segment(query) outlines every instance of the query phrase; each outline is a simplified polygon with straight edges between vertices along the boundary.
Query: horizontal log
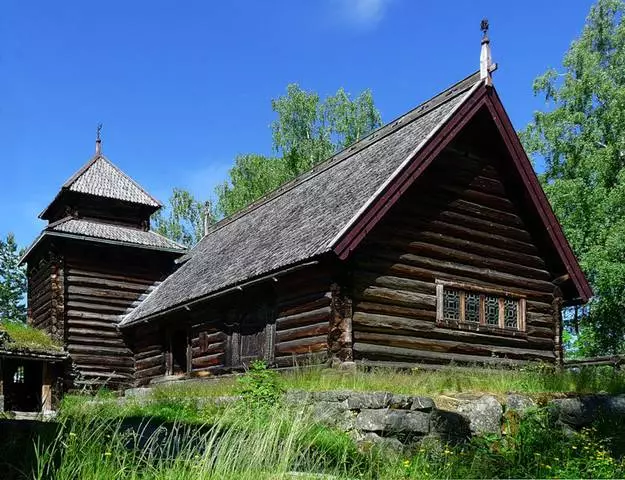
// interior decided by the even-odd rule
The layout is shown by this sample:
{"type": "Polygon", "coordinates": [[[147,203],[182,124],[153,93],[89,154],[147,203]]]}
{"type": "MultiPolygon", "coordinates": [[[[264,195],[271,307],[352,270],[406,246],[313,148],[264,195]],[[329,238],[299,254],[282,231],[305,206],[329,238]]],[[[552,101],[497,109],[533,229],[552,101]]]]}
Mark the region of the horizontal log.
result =
{"type": "Polygon", "coordinates": [[[387,288],[435,295],[436,291],[436,286],[434,282],[429,282],[396,276],[390,275],[383,275],[379,273],[368,272],[364,270],[358,270],[354,275],[354,287],[358,290],[374,285],[387,288]]]}
{"type": "Polygon", "coordinates": [[[100,269],[93,270],[76,268],[67,268],[67,272],[68,276],[74,276],[89,277],[103,279],[126,281],[129,281],[137,283],[152,284],[158,280],[161,275],[155,272],[142,275],[135,273],[128,275],[120,274],[119,272],[115,273],[110,273],[103,271],[100,269]]]}
{"type": "Polygon", "coordinates": [[[203,368],[220,365],[224,365],[225,354],[222,352],[214,354],[195,358],[192,361],[192,368],[194,369],[198,368],[203,368]]]}
{"type": "Polygon", "coordinates": [[[87,319],[75,318],[67,317],[67,325],[70,329],[71,327],[84,328],[98,330],[108,330],[117,331],[117,323],[109,321],[100,321],[87,319]]]}
{"type": "Polygon", "coordinates": [[[96,335],[101,338],[118,339],[122,338],[121,334],[115,330],[103,330],[99,328],[95,329],[85,328],[76,328],[72,326],[68,328],[69,335],[85,336],[89,336],[96,335]]]}
{"type": "Polygon", "coordinates": [[[298,339],[323,335],[327,335],[329,330],[329,320],[327,320],[322,322],[300,327],[290,328],[292,329],[278,331],[276,335],[276,342],[284,342],[298,339]]]}
{"type": "Polygon", "coordinates": [[[87,295],[93,297],[103,297],[107,299],[128,299],[133,301],[139,298],[142,292],[105,289],[106,288],[98,288],[70,285],[66,288],[69,294],[74,294],[87,295]]]}
{"type": "Polygon", "coordinates": [[[435,309],[436,303],[436,296],[387,288],[382,287],[370,286],[359,292],[355,292],[357,297],[371,302],[384,303],[423,309],[435,309]]]}
{"type": "Polygon", "coordinates": [[[155,367],[160,366],[165,366],[165,358],[163,354],[156,356],[147,358],[140,360],[135,360],[135,368],[137,371],[144,370],[155,367]]]}
{"type": "MultiPolygon", "coordinates": [[[[358,267],[368,270],[374,270],[408,278],[414,278],[428,281],[432,283],[436,280],[446,280],[466,283],[487,288],[489,287],[501,289],[501,284],[495,281],[485,281],[484,279],[464,276],[459,274],[411,265],[406,262],[402,263],[398,261],[397,256],[390,255],[378,252],[371,253],[366,258],[360,257],[357,261],[358,267]]],[[[550,304],[553,299],[553,294],[519,287],[507,288],[515,293],[536,301],[535,304],[550,304]]]]}
{"type": "Polygon", "coordinates": [[[99,365],[112,367],[119,366],[123,366],[134,367],[134,360],[128,356],[118,356],[100,355],[93,351],[92,354],[70,354],[71,359],[76,363],[80,370],[81,366],[95,365],[99,365]]]}
{"type": "Polygon", "coordinates": [[[487,356],[481,356],[443,353],[388,346],[384,345],[376,345],[359,342],[356,342],[353,347],[357,360],[365,360],[369,361],[384,360],[389,360],[394,362],[411,361],[417,363],[421,362],[428,363],[448,364],[452,362],[466,364],[482,364],[497,365],[501,364],[522,365],[525,361],[513,359],[500,358],[487,356]]]}
{"type": "Polygon", "coordinates": [[[106,321],[114,323],[119,323],[121,320],[121,315],[115,314],[108,314],[93,312],[89,312],[81,310],[69,309],[67,313],[68,318],[77,319],[88,319],[100,321],[106,321]]]}
{"type": "Polygon", "coordinates": [[[205,355],[220,352],[225,352],[226,348],[226,341],[219,342],[209,343],[207,350],[202,351],[199,346],[192,348],[193,358],[198,358],[205,355]]]}
{"type": "Polygon", "coordinates": [[[280,305],[276,308],[278,317],[285,317],[299,314],[310,311],[316,310],[323,307],[329,306],[331,302],[331,293],[327,292],[323,293],[316,293],[315,294],[280,305]]]}
{"type": "Polygon", "coordinates": [[[419,338],[410,336],[354,331],[354,345],[361,342],[369,344],[382,345],[449,354],[458,354],[474,356],[493,356],[527,360],[553,361],[555,357],[552,351],[519,348],[496,345],[486,345],[449,340],[419,338]]]}
{"type": "Polygon", "coordinates": [[[354,331],[413,336],[430,339],[451,340],[460,340],[464,342],[527,348],[529,343],[524,332],[515,332],[516,334],[503,334],[486,330],[479,331],[454,328],[441,327],[433,321],[418,320],[386,315],[375,315],[363,312],[355,312],[352,321],[354,331]]]}
{"type": "Polygon", "coordinates": [[[394,248],[401,252],[406,252],[441,260],[452,261],[460,264],[492,269],[500,272],[512,274],[517,276],[551,283],[549,271],[523,266],[518,263],[481,255],[465,249],[461,250],[417,240],[407,242],[401,239],[391,239],[384,242],[385,246],[394,248]]]}
{"type": "Polygon", "coordinates": [[[158,366],[146,369],[138,370],[135,373],[134,377],[138,380],[147,380],[155,377],[159,377],[164,375],[166,370],[164,365],[158,366]]]}
{"type": "Polygon", "coordinates": [[[501,286],[511,286],[518,287],[525,290],[530,289],[543,294],[547,293],[552,294],[554,290],[554,286],[551,282],[531,279],[507,273],[497,271],[487,268],[483,268],[437,259],[426,257],[408,253],[404,253],[398,256],[391,256],[392,259],[409,265],[427,269],[433,272],[445,272],[454,275],[459,275],[497,284],[501,286]]]}
{"type": "Polygon", "coordinates": [[[310,325],[311,324],[318,323],[325,320],[329,321],[331,310],[329,306],[320,308],[315,310],[278,318],[276,320],[276,330],[278,331],[298,326],[310,325]]]}
{"type": "MultiPolygon", "coordinates": [[[[221,331],[217,331],[212,333],[208,333],[206,336],[206,342],[210,344],[215,343],[222,342],[226,340],[227,339],[227,335],[225,332],[221,331]]],[[[196,336],[193,338],[193,342],[199,342],[199,338],[200,337],[196,336]]],[[[196,332],[196,334],[201,333],[203,332],[196,332]]]]}
{"type": "Polygon", "coordinates": [[[361,311],[367,313],[373,313],[389,315],[393,316],[411,318],[419,320],[429,320],[434,321],[436,317],[436,313],[435,310],[431,310],[417,309],[389,304],[363,301],[357,301],[354,305],[354,311],[361,311]]]}
{"type": "Polygon", "coordinates": [[[66,308],[81,311],[88,311],[96,313],[100,312],[107,314],[115,314],[117,315],[125,313],[128,309],[128,305],[111,304],[107,304],[102,302],[82,302],[70,300],[66,302],[66,308]]]}
{"type": "Polygon", "coordinates": [[[135,360],[139,361],[140,360],[157,357],[157,356],[161,356],[164,354],[164,350],[159,346],[159,347],[137,353],[135,349],[135,360]]]}
{"type": "Polygon", "coordinates": [[[67,277],[68,285],[83,286],[87,287],[90,286],[98,288],[104,288],[116,291],[118,290],[142,293],[152,286],[151,284],[114,280],[110,280],[102,278],[87,277],[72,275],[67,277]]]}
{"type": "Polygon", "coordinates": [[[127,348],[125,342],[120,338],[104,338],[99,335],[99,332],[95,332],[90,336],[84,336],[74,335],[75,331],[74,333],[70,328],[69,335],[67,341],[68,345],[86,345],[110,347],[118,347],[127,348]]]}
{"type": "Polygon", "coordinates": [[[286,354],[296,354],[315,353],[327,349],[327,335],[321,335],[323,336],[312,337],[285,342],[283,342],[276,344],[275,349],[276,354],[282,356],[286,354]]]}
{"type": "Polygon", "coordinates": [[[438,219],[429,219],[415,220],[413,225],[406,225],[405,221],[401,221],[397,220],[389,222],[389,228],[394,232],[400,235],[413,237],[418,236],[419,232],[424,230],[456,238],[465,239],[484,244],[493,246],[512,251],[516,251],[535,256],[539,254],[538,250],[534,244],[521,241],[497,234],[492,230],[488,229],[484,231],[474,229],[452,222],[445,221],[437,218],[438,219]]]}
{"type": "Polygon", "coordinates": [[[126,347],[110,347],[89,345],[73,344],[68,344],[67,347],[71,357],[73,353],[92,353],[96,355],[126,356],[132,356],[132,352],[126,347]]]}

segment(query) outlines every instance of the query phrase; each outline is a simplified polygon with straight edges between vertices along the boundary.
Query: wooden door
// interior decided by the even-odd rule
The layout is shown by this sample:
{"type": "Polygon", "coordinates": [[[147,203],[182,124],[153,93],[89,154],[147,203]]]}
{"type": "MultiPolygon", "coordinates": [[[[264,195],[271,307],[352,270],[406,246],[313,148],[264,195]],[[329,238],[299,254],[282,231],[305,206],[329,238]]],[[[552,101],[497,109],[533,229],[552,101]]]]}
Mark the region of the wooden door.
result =
{"type": "Polygon", "coordinates": [[[252,362],[256,360],[265,360],[266,354],[265,348],[266,344],[266,325],[262,318],[248,316],[241,322],[240,341],[240,361],[242,365],[247,366],[252,362]]]}

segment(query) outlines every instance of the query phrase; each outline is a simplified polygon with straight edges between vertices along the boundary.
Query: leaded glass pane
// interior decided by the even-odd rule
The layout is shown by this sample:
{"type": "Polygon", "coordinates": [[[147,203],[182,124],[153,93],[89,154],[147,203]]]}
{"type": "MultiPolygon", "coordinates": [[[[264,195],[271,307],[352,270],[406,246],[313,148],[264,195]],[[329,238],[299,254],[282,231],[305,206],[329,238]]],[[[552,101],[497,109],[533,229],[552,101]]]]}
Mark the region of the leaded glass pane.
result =
{"type": "Polygon", "coordinates": [[[504,299],[504,323],[505,327],[510,328],[518,328],[518,301],[509,299],[504,299]]]}
{"type": "Polygon", "coordinates": [[[491,296],[486,296],[485,301],[485,318],[486,324],[495,326],[499,325],[499,302],[497,297],[491,296]]]}
{"type": "Polygon", "coordinates": [[[480,317],[480,294],[470,293],[467,292],[465,295],[465,322],[479,323],[480,317]]]}
{"type": "Polygon", "coordinates": [[[454,290],[444,289],[443,294],[443,315],[445,320],[460,320],[460,297],[459,292],[454,290]]]}

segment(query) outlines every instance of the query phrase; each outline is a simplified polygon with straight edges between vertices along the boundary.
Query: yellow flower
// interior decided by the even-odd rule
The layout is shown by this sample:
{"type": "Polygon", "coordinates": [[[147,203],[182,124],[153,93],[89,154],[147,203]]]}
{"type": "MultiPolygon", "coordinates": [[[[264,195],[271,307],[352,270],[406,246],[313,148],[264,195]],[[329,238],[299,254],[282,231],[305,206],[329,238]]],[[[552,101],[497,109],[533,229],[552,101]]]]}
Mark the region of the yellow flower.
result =
{"type": "Polygon", "coordinates": [[[76,437],[76,433],[72,432],[69,433],[70,437],[76,437]]]}
{"type": "Polygon", "coordinates": [[[104,455],[107,456],[111,456],[111,452],[105,452],[104,455]]]}
{"type": "Polygon", "coordinates": [[[444,454],[448,455],[452,453],[450,450],[446,449],[445,448],[444,454]]]}
{"type": "Polygon", "coordinates": [[[403,463],[404,466],[406,467],[410,466],[410,460],[405,460],[403,463]]]}

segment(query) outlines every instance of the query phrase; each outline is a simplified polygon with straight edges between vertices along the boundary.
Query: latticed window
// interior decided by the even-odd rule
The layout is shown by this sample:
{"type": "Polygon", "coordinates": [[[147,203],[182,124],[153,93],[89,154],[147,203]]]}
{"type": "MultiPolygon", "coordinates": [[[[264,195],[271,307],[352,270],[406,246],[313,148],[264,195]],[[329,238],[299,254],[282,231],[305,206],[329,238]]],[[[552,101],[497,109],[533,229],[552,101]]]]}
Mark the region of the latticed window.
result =
{"type": "Polygon", "coordinates": [[[460,320],[460,299],[459,292],[451,289],[444,290],[443,299],[443,315],[446,320],[460,320]]]}
{"type": "Polygon", "coordinates": [[[449,282],[437,281],[437,321],[446,325],[478,330],[482,327],[487,330],[494,329],[498,331],[517,330],[525,330],[525,299],[521,296],[508,292],[492,290],[484,287],[449,282]]]}
{"type": "Polygon", "coordinates": [[[465,322],[479,323],[480,319],[480,295],[475,293],[469,292],[465,292],[465,322]]]}

